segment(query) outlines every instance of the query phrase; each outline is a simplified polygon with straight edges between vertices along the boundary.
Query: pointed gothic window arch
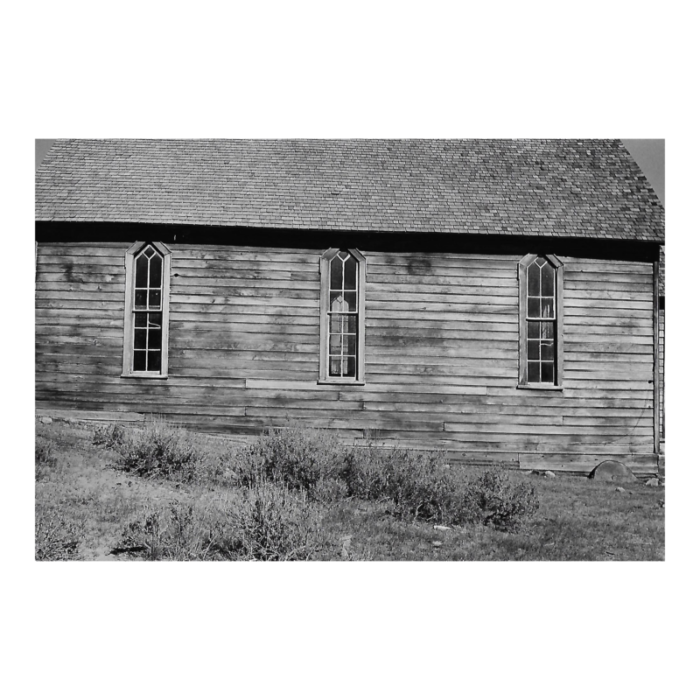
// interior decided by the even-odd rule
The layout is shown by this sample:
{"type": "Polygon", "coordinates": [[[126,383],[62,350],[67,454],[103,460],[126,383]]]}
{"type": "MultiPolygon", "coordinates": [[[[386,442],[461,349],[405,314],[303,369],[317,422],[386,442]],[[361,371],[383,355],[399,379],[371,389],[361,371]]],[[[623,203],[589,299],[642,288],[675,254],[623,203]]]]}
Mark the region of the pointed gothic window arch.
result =
{"type": "Polygon", "coordinates": [[[520,344],[519,387],[547,389],[563,387],[563,282],[564,270],[563,263],[554,255],[529,254],[519,262],[520,312],[520,344]]]}
{"type": "Polygon", "coordinates": [[[122,376],[132,376],[156,378],[166,378],[168,370],[168,333],[169,321],[170,251],[163,243],[151,242],[137,242],[127,250],[125,262],[126,268],[123,365],[122,376]]]}
{"type": "Polygon", "coordinates": [[[358,250],[331,248],[321,256],[320,342],[320,364],[319,381],[325,383],[364,384],[364,344],[365,278],[366,260],[358,250]]]}

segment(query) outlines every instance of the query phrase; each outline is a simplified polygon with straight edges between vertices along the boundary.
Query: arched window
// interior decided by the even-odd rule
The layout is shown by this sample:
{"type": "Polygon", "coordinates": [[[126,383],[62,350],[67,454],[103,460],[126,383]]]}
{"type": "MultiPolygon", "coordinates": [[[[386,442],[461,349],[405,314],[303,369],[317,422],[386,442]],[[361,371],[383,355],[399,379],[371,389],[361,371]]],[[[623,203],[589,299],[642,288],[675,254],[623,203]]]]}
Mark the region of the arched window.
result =
{"type": "Polygon", "coordinates": [[[168,321],[168,311],[170,268],[170,251],[161,243],[148,243],[138,242],[126,252],[126,282],[124,326],[125,334],[122,376],[167,377],[168,321]]]}
{"type": "Polygon", "coordinates": [[[365,258],[356,250],[329,249],[321,258],[321,279],[320,322],[321,336],[320,381],[332,383],[364,383],[364,300],[365,258]]]}
{"type": "Polygon", "coordinates": [[[563,379],[563,309],[562,298],[564,269],[560,260],[552,255],[532,255],[525,256],[519,265],[520,307],[520,360],[519,383],[520,387],[545,388],[561,388],[563,379]]]}

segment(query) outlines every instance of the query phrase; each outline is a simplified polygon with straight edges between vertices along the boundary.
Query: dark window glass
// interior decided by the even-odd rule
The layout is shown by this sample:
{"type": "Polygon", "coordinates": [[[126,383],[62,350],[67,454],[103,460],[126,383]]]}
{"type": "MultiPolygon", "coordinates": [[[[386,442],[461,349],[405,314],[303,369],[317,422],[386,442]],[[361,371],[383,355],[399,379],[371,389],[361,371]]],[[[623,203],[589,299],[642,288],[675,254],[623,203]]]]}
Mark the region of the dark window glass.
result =
{"type": "Polygon", "coordinates": [[[554,347],[553,342],[543,341],[541,347],[541,360],[554,361],[554,347]]]}
{"type": "Polygon", "coordinates": [[[554,297],[542,297],[541,302],[541,314],[542,318],[554,318],[554,297]]]}
{"type": "Polygon", "coordinates": [[[528,360],[540,360],[540,340],[528,340],[527,347],[528,345],[528,360]]]}
{"type": "Polygon", "coordinates": [[[161,368],[161,351],[148,351],[148,371],[159,372],[161,368]]]}
{"type": "Polygon", "coordinates": [[[349,357],[345,359],[344,377],[345,375],[350,377],[355,376],[355,368],[356,362],[355,357],[349,357]]]}
{"type": "Polygon", "coordinates": [[[330,376],[341,376],[341,358],[336,356],[330,356],[330,376]]]}
{"type": "Polygon", "coordinates": [[[356,335],[343,335],[344,341],[344,347],[343,352],[348,355],[355,356],[356,352],[356,335]]]}
{"type": "Polygon", "coordinates": [[[147,331],[144,329],[135,329],[134,334],[134,349],[146,349],[147,345],[147,331]]]}
{"type": "Polygon", "coordinates": [[[146,351],[140,351],[134,350],[133,355],[133,371],[146,371],[146,351]]]}
{"type": "Polygon", "coordinates": [[[542,329],[542,333],[541,338],[547,339],[554,340],[554,322],[542,322],[541,325],[542,329]]]}
{"type": "Polygon", "coordinates": [[[156,255],[151,259],[150,264],[150,275],[149,286],[152,288],[161,286],[162,260],[160,256],[156,255]]]}
{"type": "Polygon", "coordinates": [[[357,298],[357,294],[354,292],[346,292],[344,296],[345,298],[345,307],[348,311],[355,312],[357,309],[356,302],[357,298]]]}
{"type": "Polygon", "coordinates": [[[540,300],[538,296],[534,298],[528,298],[528,316],[534,318],[540,318],[540,300]]]}
{"type": "Polygon", "coordinates": [[[345,289],[354,290],[356,289],[356,281],[357,261],[350,257],[345,261],[345,289]]]}
{"type": "Polygon", "coordinates": [[[343,287],[342,281],[343,275],[343,262],[336,256],[331,262],[331,290],[341,290],[343,287]]]}
{"type": "Polygon", "coordinates": [[[542,362],[541,369],[541,381],[548,383],[553,383],[554,379],[554,366],[552,362],[542,362]]]}
{"type": "Polygon", "coordinates": [[[149,350],[155,349],[160,350],[162,342],[162,331],[160,327],[159,327],[148,330],[148,340],[149,350]]]}
{"type": "Polygon", "coordinates": [[[148,313],[135,313],[135,328],[145,328],[147,325],[148,313]]]}
{"type": "Polygon", "coordinates": [[[341,347],[342,335],[338,334],[330,334],[330,353],[334,355],[341,354],[341,347]]]}
{"type": "Polygon", "coordinates": [[[148,258],[144,255],[140,255],[136,260],[136,265],[135,288],[144,288],[148,286],[148,258]]]}
{"type": "Polygon", "coordinates": [[[542,269],[542,296],[554,296],[554,282],[555,272],[551,265],[547,264],[542,269]]]}
{"type": "Polygon", "coordinates": [[[532,383],[540,383],[540,362],[528,362],[528,381],[532,383]]]}
{"type": "Polygon", "coordinates": [[[149,308],[160,308],[161,302],[161,293],[160,289],[156,290],[149,290],[149,308]]]}
{"type": "Polygon", "coordinates": [[[533,263],[528,269],[528,294],[531,296],[539,296],[540,292],[540,271],[538,267],[533,263]]]}
{"type": "Polygon", "coordinates": [[[147,293],[146,290],[135,290],[135,308],[146,308],[147,293]]]}

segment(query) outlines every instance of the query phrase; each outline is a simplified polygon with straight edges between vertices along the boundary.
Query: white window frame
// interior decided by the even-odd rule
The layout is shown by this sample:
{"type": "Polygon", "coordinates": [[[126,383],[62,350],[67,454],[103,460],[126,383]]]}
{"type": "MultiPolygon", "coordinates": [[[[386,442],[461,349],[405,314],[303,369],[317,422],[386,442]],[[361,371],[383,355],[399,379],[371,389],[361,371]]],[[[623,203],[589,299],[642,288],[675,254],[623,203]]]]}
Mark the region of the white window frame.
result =
{"type": "Polygon", "coordinates": [[[355,248],[330,248],[320,257],[320,357],[319,384],[363,385],[365,381],[365,294],[366,258],[355,248]],[[329,306],[330,286],[330,264],[340,250],[347,251],[358,264],[357,285],[357,343],[356,372],[355,377],[343,377],[331,376],[329,370],[329,318],[330,310],[329,306]]]}
{"type": "Polygon", "coordinates": [[[125,255],[125,265],[126,273],[125,282],[124,337],[122,377],[137,377],[149,379],[168,379],[169,316],[170,282],[171,262],[171,251],[163,243],[152,241],[137,241],[127,251],[125,255]],[[134,299],[134,281],[135,267],[134,262],[137,255],[148,245],[152,246],[162,257],[163,261],[162,274],[162,330],[161,367],[160,371],[133,371],[134,316],[135,312],[133,307],[134,299]]]}
{"type": "Polygon", "coordinates": [[[563,302],[564,282],[564,264],[559,258],[552,254],[533,253],[525,256],[518,264],[519,291],[519,389],[548,390],[562,390],[564,382],[564,336],[563,332],[564,324],[563,302]],[[527,271],[531,263],[539,257],[546,259],[553,267],[555,271],[554,334],[555,348],[554,383],[536,382],[529,382],[527,374],[527,332],[528,310],[527,306],[528,296],[527,271]]]}

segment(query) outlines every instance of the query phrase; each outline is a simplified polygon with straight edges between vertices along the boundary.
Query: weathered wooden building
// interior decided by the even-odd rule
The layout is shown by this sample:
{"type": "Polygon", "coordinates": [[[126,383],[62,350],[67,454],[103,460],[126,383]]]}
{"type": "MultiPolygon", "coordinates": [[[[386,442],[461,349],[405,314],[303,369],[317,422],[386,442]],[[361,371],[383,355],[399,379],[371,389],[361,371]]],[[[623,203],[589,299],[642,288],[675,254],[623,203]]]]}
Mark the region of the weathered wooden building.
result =
{"type": "Polygon", "coordinates": [[[660,433],[658,282],[659,249],[664,240],[664,209],[623,143],[613,140],[284,140],[252,141],[68,140],[56,142],[36,173],[36,394],[38,411],[128,420],[155,413],[202,430],[250,434],[265,427],[298,424],[339,429],[347,439],[369,435],[414,447],[446,448],[457,458],[587,472],[606,457],[623,461],[640,474],[657,470],[660,433]]]}

